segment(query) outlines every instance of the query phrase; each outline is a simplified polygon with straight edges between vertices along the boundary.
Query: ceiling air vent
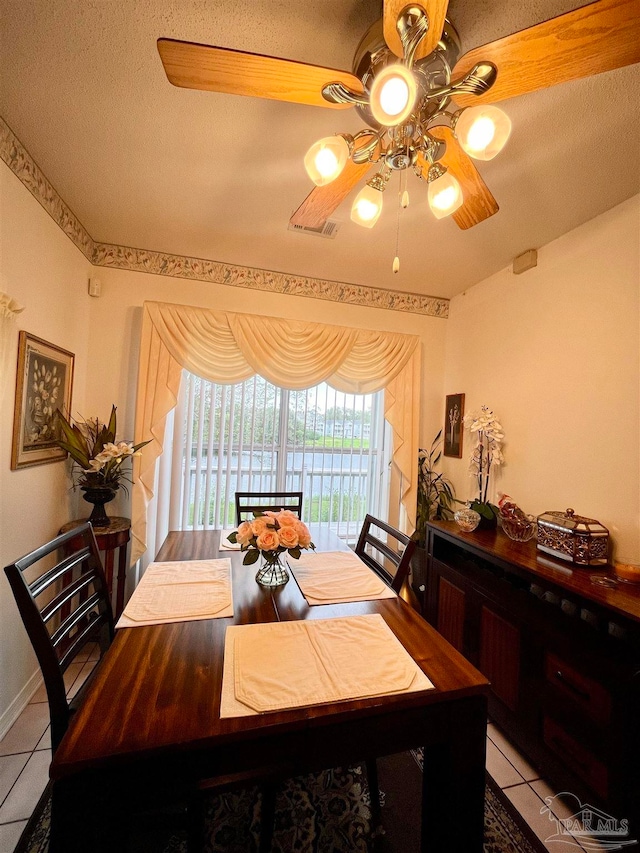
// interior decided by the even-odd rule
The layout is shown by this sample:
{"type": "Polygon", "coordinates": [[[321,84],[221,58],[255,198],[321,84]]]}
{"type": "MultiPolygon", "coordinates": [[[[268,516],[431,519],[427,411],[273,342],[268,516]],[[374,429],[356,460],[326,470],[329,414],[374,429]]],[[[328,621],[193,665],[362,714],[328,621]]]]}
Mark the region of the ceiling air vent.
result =
{"type": "Polygon", "coordinates": [[[289,223],[288,230],[325,238],[331,239],[335,238],[340,226],[340,222],[336,220],[327,219],[321,227],[311,227],[289,223]]]}

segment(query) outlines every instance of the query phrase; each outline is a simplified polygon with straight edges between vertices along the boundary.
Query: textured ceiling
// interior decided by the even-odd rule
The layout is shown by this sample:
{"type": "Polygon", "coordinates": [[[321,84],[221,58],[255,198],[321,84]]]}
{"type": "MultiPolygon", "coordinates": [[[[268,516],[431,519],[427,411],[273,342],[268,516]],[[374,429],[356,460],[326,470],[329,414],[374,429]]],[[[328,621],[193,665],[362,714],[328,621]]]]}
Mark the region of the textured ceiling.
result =
{"type": "MultiPolygon", "coordinates": [[[[507,265],[516,254],[538,247],[640,191],[638,111],[640,103],[640,65],[514,99],[503,105],[513,121],[512,138],[497,159],[478,168],[500,205],[500,213],[470,231],[460,231],[451,219],[436,221],[428,210],[425,185],[409,174],[410,206],[400,219],[400,274],[392,275],[397,216],[392,183],[386,193],[384,215],[373,230],[362,229],[349,221],[350,198],[334,214],[342,223],[335,241],[287,231],[288,218],[311,188],[301,161],[310,143],[339,130],[356,131],[362,126],[357,113],[174,88],[166,79],[155,45],[160,36],[219,45],[350,70],[355,47],[368,26],[381,15],[381,0],[255,0],[243,5],[231,0],[1,0],[0,112],[95,240],[385,288],[449,297],[507,265]]],[[[526,4],[491,0],[451,0],[449,12],[466,50],[584,4],[570,0],[532,0],[526,4]]]]}

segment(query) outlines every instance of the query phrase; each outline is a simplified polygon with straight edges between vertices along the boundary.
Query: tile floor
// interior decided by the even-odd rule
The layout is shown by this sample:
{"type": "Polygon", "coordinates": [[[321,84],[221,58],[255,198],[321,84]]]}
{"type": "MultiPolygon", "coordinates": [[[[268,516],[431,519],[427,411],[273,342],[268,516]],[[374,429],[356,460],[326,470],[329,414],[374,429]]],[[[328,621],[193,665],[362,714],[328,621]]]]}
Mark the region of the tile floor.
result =
{"type": "MultiPolygon", "coordinates": [[[[44,686],[41,686],[12,727],[0,742],[0,853],[13,853],[22,831],[48,781],[48,769],[51,759],[51,747],[48,704],[44,686]]],[[[98,646],[93,646],[84,650],[68,668],[65,677],[68,695],[73,696],[90,673],[99,657],[98,646]]]]}
{"type": "MultiPolygon", "coordinates": [[[[0,743],[0,853],[12,853],[24,827],[46,784],[51,753],[47,701],[42,686],[0,743]]],[[[496,726],[489,722],[487,744],[487,767],[488,771],[548,850],[557,853],[560,846],[569,853],[580,853],[584,850],[597,851],[600,847],[593,838],[574,839],[564,836],[562,842],[547,840],[558,831],[550,813],[540,813],[545,804],[544,800],[555,793],[541,775],[509,742],[496,726]]],[[[78,690],[91,671],[98,657],[97,647],[93,647],[78,658],[68,669],[66,675],[67,688],[71,696],[78,690]]],[[[572,812],[558,800],[551,805],[556,818],[565,818],[572,812]]]]}

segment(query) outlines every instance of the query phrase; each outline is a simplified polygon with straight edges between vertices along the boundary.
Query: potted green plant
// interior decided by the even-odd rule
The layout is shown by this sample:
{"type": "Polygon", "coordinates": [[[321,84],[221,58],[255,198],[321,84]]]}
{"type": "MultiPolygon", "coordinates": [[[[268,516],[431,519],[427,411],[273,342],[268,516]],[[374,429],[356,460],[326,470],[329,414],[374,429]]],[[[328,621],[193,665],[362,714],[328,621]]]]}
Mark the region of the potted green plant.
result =
{"type": "Polygon", "coordinates": [[[426,579],[426,532],[427,522],[433,520],[451,520],[454,512],[453,505],[459,502],[455,497],[453,484],[442,472],[435,471],[442,454],[443,431],[441,429],[434,439],[429,450],[420,449],[418,459],[418,486],[416,528],[412,537],[417,543],[412,562],[412,585],[417,596],[422,601],[426,579]]]}

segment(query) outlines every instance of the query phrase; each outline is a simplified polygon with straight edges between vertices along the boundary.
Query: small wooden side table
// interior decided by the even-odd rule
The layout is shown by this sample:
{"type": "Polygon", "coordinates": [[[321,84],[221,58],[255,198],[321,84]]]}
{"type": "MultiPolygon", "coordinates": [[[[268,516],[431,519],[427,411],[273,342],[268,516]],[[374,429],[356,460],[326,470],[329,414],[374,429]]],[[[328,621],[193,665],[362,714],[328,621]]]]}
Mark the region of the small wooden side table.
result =
{"type": "MultiPolygon", "coordinates": [[[[93,527],[98,549],[104,553],[103,563],[110,596],[113,592],[113,582],[114,556],[115,550],[119,548],[116,584],[116,603],[114,617],[118,619],[123,610],[127,564],[127,553],[130,537],[131,519],[122,517],[112,517],[108,526],[104,527],[93,527]]],[[[60,535],[85,522],[88,519],[79,519],[66,523],[60,530],[60,535]]]]}

